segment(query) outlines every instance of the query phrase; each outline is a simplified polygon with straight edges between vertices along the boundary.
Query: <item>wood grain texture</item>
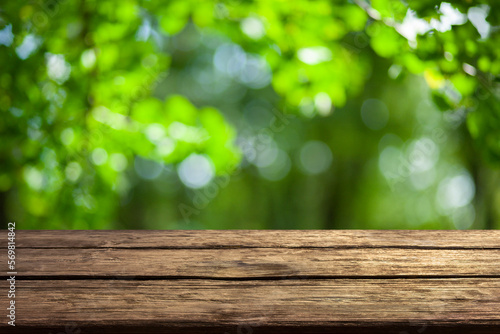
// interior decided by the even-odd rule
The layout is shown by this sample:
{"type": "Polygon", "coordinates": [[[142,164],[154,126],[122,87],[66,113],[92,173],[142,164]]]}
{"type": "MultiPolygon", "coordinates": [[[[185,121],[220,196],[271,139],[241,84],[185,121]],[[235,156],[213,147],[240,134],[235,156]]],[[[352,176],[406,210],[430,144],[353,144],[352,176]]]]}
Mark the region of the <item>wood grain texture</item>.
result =
{"type": "Polygon", "coordinates": [[[19,284],[23,292],[18,299],[19,313],[29,315],[22,322],[27,325],[43,325],[50,321],[55,325],[64,325],[68,320],[86,324],[90,318],[94,325],[112,324],[125,325],[143,322],[159,325],[178,323],[190,326],[202,323],[208,325],[215,322],[221,325],[258,322],[273,325],[295,326],[300,325],[380,325],[387,322],[398,323],[417,322],[423,320],[449,324],[466,320],[472,324],[491,324],[500,325],[498,314],[500,307],[500,281],[488,279],[356,279],[241,281],[236,282],[203,280],[161,280],[157,281],[91,280],[24,281],[19,284]],[[75,312],[79,318],[75,320],[75,312]]]}
{"type": "MultiPolygon", "coordinates": [[[[182,230],[150,231],[146,230],[104,231],[96,230],[92,231],[68,230],[55,232],[44,230],[37,231],[17,230],[18,239],[16,246],[20,248],[178,248],[318,248],[420,248],[433,249],[440,248],[451,249],[455,248],[462,249],[466,248],[479,249],[500,249],[500,236],[498,231],[484,230],[449,231],[435,230],[426,231],[418,230],[267,230],[182,230]]],[[[1,238],[0,247],[5,247],[7,243],[6,238],[1,238]]]]}
{"type": "MultiPolygon", "coordinates": [[[[0,325],[0,332],[39,333],[221,333],[395,333],[399,334],[458,333],[500,333],[500,231],[17,231],[16,329],[8,328],[5,320],[0,325]]],[[[6,251],[6,232],[0,240],[2,251],[6,251]]],[[[7,280],[1,279],[0,290],[7,291],[7,280]]],[[[6,293],[1,293],[0,305],[7,305],[6,293]]],[[[0,268],[6,274],[6,263],[1,263],[0,268]]]]}
{"type": "Polygon", "coordinates": [[[373,249],[369,248],[343,249],[308,249],[252,248],[230,249],[106,249],[93,249],[18,249],[18,270],[27,276],[110,276],[115,277],[121,275],[155,277],[245,278],[310,276],[317,277],[394,276],[427,276],[431,277],[452,276],[500,276],[500,249],[485,250],[455,249],[450,250],[404,249],[373,249]]]}

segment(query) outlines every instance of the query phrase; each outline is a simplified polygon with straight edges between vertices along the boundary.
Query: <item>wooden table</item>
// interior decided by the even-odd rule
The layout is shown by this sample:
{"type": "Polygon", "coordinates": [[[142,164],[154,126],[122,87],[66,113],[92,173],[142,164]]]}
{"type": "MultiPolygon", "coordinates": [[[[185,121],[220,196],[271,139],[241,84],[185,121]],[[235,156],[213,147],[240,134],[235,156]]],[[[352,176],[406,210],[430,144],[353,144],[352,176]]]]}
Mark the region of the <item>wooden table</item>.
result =
{"type": "Polygon", "coordinates": [[[500,231],[235,231],[16,231],[16,328],[7,325],[8,290],[6,257],[7,233],[2,233],[0,244],[3,253],[0,305],[5,315],[1,314],[0,332],[71,334],[96,333],[218,333],[222,334],[279,333],[500,333],[500,231]]]}

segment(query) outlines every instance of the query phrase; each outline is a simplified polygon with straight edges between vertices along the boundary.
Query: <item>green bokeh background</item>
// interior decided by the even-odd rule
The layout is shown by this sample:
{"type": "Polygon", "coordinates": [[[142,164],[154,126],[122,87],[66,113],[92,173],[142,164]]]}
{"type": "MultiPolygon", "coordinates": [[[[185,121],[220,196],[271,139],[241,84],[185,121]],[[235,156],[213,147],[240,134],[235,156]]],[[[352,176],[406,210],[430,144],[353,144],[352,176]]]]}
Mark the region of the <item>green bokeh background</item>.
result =
{"type": "Polygon", "coordinates": [[[1,3],[0,8],[0,212],[2,224],[14,220],[21,229],[327,229],[344,228],[405,229],[479,229],[500,227],[500,120],[499,85],[500,61],[500,4],[494,1],[458,1],[451,4],[438,1],[280,1],[142,0],[106,1],[53,0],[49,1],[1,3]]]}

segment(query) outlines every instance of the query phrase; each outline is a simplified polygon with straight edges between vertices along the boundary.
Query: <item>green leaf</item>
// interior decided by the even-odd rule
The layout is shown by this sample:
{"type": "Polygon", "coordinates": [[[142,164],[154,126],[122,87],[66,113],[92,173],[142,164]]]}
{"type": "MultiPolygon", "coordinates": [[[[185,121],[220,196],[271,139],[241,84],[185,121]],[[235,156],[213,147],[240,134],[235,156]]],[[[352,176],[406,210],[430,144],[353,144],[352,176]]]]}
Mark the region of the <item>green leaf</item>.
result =
{"type": "Polygon", "coordinates": [[[445,98],[439,93],[437,91],[433,91],[431,97],[436,106],[442,111],[447,111],[451,109],[453,109],[452,108],[445,98]]]}

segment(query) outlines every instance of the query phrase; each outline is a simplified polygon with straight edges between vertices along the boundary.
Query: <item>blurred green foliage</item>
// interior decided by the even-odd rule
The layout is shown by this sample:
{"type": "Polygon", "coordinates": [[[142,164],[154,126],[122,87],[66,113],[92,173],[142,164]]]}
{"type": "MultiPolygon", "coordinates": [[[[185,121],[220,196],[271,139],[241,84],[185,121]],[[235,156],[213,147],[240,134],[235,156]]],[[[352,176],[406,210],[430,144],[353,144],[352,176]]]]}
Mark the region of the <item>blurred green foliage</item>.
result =
{"type": "Polygon", "coordinates": [[[0,191],[4,220],[16,220],[26,228],[498,228],[500,201],[498,172],[491,168],[500,162],[500,104],[498,100],[500,64],[500,3],[493,1],[461,1],[451,4],[439,1],[308,1],[178,0],[144,1],[41,0],[37,2],[11,2],[0,5],[0,160],[0,191]]]}

